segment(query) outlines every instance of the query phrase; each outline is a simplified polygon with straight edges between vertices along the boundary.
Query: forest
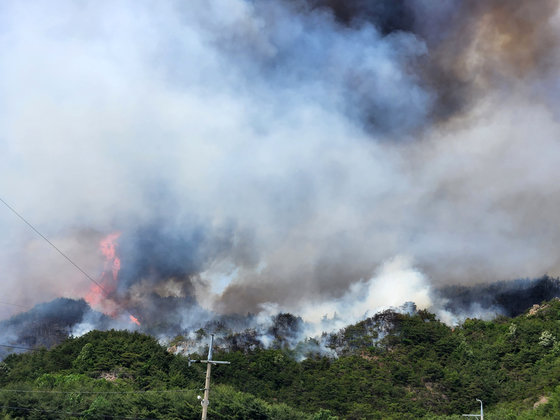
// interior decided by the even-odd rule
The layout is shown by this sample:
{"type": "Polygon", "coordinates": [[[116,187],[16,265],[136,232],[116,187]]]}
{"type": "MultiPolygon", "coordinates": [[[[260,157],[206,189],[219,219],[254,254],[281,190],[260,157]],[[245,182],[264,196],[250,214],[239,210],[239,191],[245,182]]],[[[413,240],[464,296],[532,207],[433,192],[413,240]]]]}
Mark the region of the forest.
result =
{"type": "MultiPolygon", "coordinates": [[[[215,346],[214,358],[232,363],[213,367],[209,418],[234,419],[460,419],[462,414],[476,414],[481,410],[476,398],[483,400],[486,419],[560,419],[560,300],[554,299],[537,305],[515,318],[501,317],[489,322],[471,318],[455,328],[445,325],[429,312],[422,310],[408,314],[386,311],[317,340],[309,339],[291,348],[280,336],[267,348],[244,345],[240,337],[226,337],[234,346],[215,346]]],[[[0,364],[0,412],[3,419],[199,419],[202,408],[196,396],[203,394],[205,364],[189,364],[189,359],[206,359],[205,353],[175,354],[153,337],[135,332],[110,330],[91,332],[80,337],[67,339],[52,348],[7,356],[0,364]]],[[[205,341],[213,331],[199,330],[197,334],[205,341]]]]}

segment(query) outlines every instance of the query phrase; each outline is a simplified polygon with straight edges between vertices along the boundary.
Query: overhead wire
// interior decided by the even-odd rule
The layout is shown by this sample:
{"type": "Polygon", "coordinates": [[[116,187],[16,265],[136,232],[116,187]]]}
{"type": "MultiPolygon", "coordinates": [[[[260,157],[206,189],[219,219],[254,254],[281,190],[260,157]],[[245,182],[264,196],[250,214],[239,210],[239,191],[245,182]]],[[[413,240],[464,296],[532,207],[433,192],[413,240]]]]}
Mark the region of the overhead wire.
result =
{"type": "MultiPolygon", "coordinates": [[[[16,349],[31,350],[35,350],[35,348],[33,348],[15,345],[1,344],[0,343],[0,347],[12,348],[16,349]]],[[[4,302],[0,302],[0,304],[8,305],[13,306],[19,307],[27,309],[31,309],[29,307],[22,305],[12,303],[4,302]]]]}
{"type": "MultiPolygon", "coordinates": [[[[0,389],[0,392],[28,393],[49,394],[84,394],[91,395],[132,394],[147,394],[182,393],[192,391],[200,391],[203,389],[190,389],[168,390],[148,390],[126,391],[82,391],[84,390],[68,391],[40,390],[8,389],[0,389]]],[[[17,410],[15,409],[30,411],[36,410],[41,412],[63,414],[76,416],[80,416],[86,414],[85,412],[80,413],[59,411],[25,407],[13,406],[7,406],[5,405],[0,407],[17,410]]],[[[102,416],[108,416],[112,418],[132,419],[141,420],[156,420],[151,418],[145,418],[121,416],[117,416],[113,414],[98,414],[102,416]]]]}
{"type": "MultiPolygon", "coordinates": [[[[1,408],[8,409],[30,411],[37,411],[45,413],[49,413],[64,414],[70,416],[82,416],[88,414],[87,412],[83,412],[79,413],[62,411],[54,410],[47,410],[34,407],[32,408],[28,407],[12,406],[2,405],[1,408]]],[[[126,419],[137,420],[158,420],[154,418],[120,416],[112,414],[108,414],[94,413],[100,416],[112,418],[126,419]]]]}
{"type": "Polygon", "coordinates": [[[53,243],[45,236],[39,231],[19,213],[5,201],[0,197],[0,201],[19,218],[38,235],[44,240],[52,247],[63,257],[90,280],[98,286],[106,293],[107,293],[103,286],[86,272],[80,267],[53,243]]]}
{"type": "Polygon", "coordinates": [[[35,350],[34,348],[19,346],[14,345],[0,344],[0,347],[14,348],[17,349],[31,350],[35,350]]]}
{"type": "Polygon", "coordinates": [[[0,301],[0,304],[5,305],[7,305],[19,307],[27,309],[31,309],[27,306],[6,302],[0,301]]]}
{"type": "Polygon", "coordinates": [[[161,393],[181,393],[195,391],[203,391],[204,389],[197,388],[189,389],[167,390],[145,390],[123,391],[87,391],[81,390],[67,391],[45,390],[36,390],[14,389],[6,389],[0,388],[0,392],[28,393],[49,394],[97,394],[141,394],[152,393],[156,394],[161,393]]]}
{"type": "MultiPolygon", "coordinates": [[[[200,389],[166,390],[121,391],[64,391],[42,390],[1,389],[0,392],[35,393],[68,394],[90,394],[94,395],[117,394],[135,394],[158,393],[177,393],[193,391],[200,391],[200,389]]],[[[0,201],[32,230],[45,241],[63,257],[89,280],[96,285],[107,295],[109,294],[102,284],[97,281],[84,270],[44,235],[11,206],[4,200],[0,196],[0,201]]],[[[5,405],[1,408],[8,409],[31,411],[37,411],[47,413],[65,414],[67,415],[80,416],[85,414],[85,412],[81,413],[68,412],[16,406],[7,406],[5,405]]],[[[0,344],[0,347],[28,350],[34,350],[33,348],[13,345],[0,344]]],[[[112,418],[133,419],[139,419],[137,417],[116,416],[112,414],[100,414],[104,416],[111,416],[112,418]]],[[[25,308],[25,306],[6,302],[0,302],[0,304],[12,305],[25,308]]],[[[122,309],[130,315],[135,318],[133,314],[127,309],[121,305],[119,305],[122,309]]],[[[149,418],[142,418],[145,420],[156,420],[149,418]]]]}
{"type": "MultiPolygon", "coordinates": [[[[1,202],[39,236],[44,240],[62,256],[88,279],[100,288],[104,292],[105,296],[109,295],[108,291],[104,288],[102,284],[97,281],[84,270],[61,250],[52,242],[28,221],[17,211],[4,200],[0,196],[0,202],[1,202]]],[[[121,305],[115,302],[118,306],[135,319],[136,318],[128,309],[121,305]]]]}

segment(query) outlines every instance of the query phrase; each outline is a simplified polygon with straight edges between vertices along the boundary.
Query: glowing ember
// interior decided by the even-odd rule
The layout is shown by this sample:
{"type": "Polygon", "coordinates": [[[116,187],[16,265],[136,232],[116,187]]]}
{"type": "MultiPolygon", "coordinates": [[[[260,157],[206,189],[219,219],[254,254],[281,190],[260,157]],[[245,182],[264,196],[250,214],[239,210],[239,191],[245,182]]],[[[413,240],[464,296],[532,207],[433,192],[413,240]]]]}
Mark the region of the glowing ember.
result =
{"type": "Polygon", "coordinates": [[[130,319],[131,321],[139,326],[141,325],[137,318],[132,315],[130,315],[130,319]]]}

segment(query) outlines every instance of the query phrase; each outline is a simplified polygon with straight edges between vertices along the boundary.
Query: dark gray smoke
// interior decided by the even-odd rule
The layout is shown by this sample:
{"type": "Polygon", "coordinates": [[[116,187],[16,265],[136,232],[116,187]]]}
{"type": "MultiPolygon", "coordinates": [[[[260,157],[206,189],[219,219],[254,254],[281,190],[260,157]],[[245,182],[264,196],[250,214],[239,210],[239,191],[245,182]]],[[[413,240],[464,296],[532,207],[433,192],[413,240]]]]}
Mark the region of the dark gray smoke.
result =
{"type": "MultiPolygon", "coordinates": [[[[337,23],[352,30],[360,30],[371,25],[384,37],[396,37],[411,33],[425,44],[426,50],[418,56],[409,55],[407,64],[413,73],[419,75],[418,85],[433,99],[425,103],[429,117],[421,123],[444,122],[463,113],[486,97],[489,88],[505,89],[519,82],[554,77],[551,72],[557,63],[554,50],[558,40],[555,24],[552,19],[558,9],[558,0],[547,0],[536,5],[527,1],[489,0],[443,0],[436,5],[430,0],[285,0],[300,12],[311,14],[327,13],[331,15],[337,23]]],[[[363,95],[360,100],[356,99],[366,126],[373,130],[383,128],[387,116],[370,101],[376,89],[367,89],[367,84],[351,93],[357,97],[363,95]]],[[[396,128],[394,124],[384,128],[392,129],[396,128]]],[[[420,129],[420,125],[412,128],[420,129]]]]}
{"type": "MultiPolygon", "coordinates": [[[[176,2],[61,2],[2,2],[0,8],[0,195],[96,279],[108,272],[98,244],[109,232],[121,232],[116,249],[121,259],[118,285],[103,298],[153,324],[155,319],[184,327],[214,314],[274,314],[290,311],[319,327],[325,314],[332,328],[372,315],[378,309],[414,300],[420,308],[441,307],[436,288],[560,274],[558,213],[560,195],[554,175],[560,163],[558,85],[560,24],[557,1],[443,0],[435,8],[432,1],[369,1],[287,0],[278,2],[227,0],[176,2]]],[[[62,296],[80,298],[89,294],[93,284],[6,209],[0,211],[2,290],[13,303],[28,305],[62,296]]],[[[3,317],[13,314],[16,307],[1,307],[3,317]]]]}
{"type": "Polygon", "coordinates": [[[297,5],[308,12],[313,11],[321,11],[326,10],[331,11],[337,22],[350,27],[357,27],[367,24],[375,26],[384,36],[396,31],[413,32],[415,19],[413,2],[405,0],[384,0],[378,1],[356,0],[345,1],[343,0],[287,0],[297,5]]]}
{"type": "Polygon", "coordinates": [[[515,317],[525,312],[534,305],[556,298],[560,297],[560,279],[545,276],[538,279],[522,279],[506,282],[499,282],[468,287],[458,285],[445,287],[438,291],[439,296],[447,302],[443,308],[458,317],[465,316],[487,316],[504,315],[510,317],[515,317]]]}
{"type": "Polygon", "coordinates": [[[112,321],[103,314],[92,311],[85,301],[60,298],[47,303],[38,304],[30,310],[0,322],[0,334],[1,344],[11,346],[15,348],[5,347],[0,348],[0,359],[13,352],[20,352],[27,348],[49,347],[58,344],[72,334],[75,326],[89,319],[100,329],[106,329],[112,321]]]}

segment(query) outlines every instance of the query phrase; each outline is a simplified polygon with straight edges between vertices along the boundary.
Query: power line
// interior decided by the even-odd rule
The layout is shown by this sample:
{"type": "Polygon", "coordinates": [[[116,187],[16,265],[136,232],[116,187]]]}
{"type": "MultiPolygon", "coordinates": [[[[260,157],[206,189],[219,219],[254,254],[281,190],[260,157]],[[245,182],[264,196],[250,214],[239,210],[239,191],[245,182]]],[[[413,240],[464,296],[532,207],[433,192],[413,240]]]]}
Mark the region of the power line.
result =
{"type": "Polygon", "coordinates": [[[200,391],[204,389],[189,389],[167,390],[147,390],[125,391],[85,391],[81,390],[69,391],[43,390],[34,390],[12,389],[0,389],[0,392],[28,393],[49,394],[114,394],[141,394],[152,393],[156,394],[161,393],[181,393],[195,391],[200,391]]]}
{"type": "Polygon", "coordinates": [[[27,306],[17,304],[6,302],[4,302],[0,301],[0,304],[5,305],[7,305],[19,307],[27,309],[29,309],[29,307],[27,306]]]}
{"type": "MultiPolygon", "coordinates": [[[[0,201],[11,211],[19,218],[30,228],[53,248],[63,257],[78,270],[88,279],[95,284],[104,292],[105,296],[109,296],[109,294],[105,288],[97,281],[85,271],[53,243],[44,235],[29,222],[19,213],[5,201],[0,197],[0,201]]],[[[127,309],[121,305],[119,305],[122,309],[135,319],[137,318],[127,309]]]]}
{"type": "Polygon", "coordinates": [[[37,234],[43,239],[52,247],[62,256],[91,281],[98,286],[107,294],[107,292],[99,282],[94,279],[86,272],[75,263],[63,252],[55,245],[45,236],[39,231],[19,213],[5,201],[0,197],[0,201],[37,234]]]}
{"type": "Polygon", "coordinates": [[[14,348],[17,349],[32,350],[36,350],[33,348],[25,347],[21,346],[17,346],[4,344],[0,344],[0,347],[14,348]]]}
{"type": "MultiPolygon", "coordinates": [[[[82,416],[86,414],[86,412],[77,413],[73,412],[60,411],[52,410],[47,410],[36,408],[23,407],[15,406],[9,406],[5,405],[0,407],[6,409],[20,410],[31,411],[37,411],[45,413],[50,413],[63,414],[71,416],[82,416]]],[[[138,420],[158,420],[153,418],[143,418],[133,417],[119,416],[112,414],[97,414],[101,416],[113,418],[127,419],[138,420]]]]}

